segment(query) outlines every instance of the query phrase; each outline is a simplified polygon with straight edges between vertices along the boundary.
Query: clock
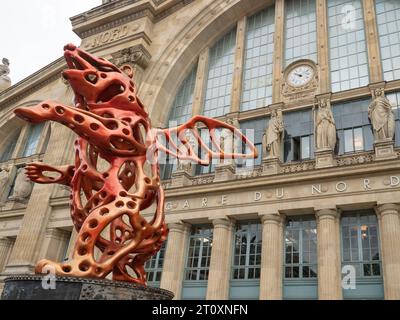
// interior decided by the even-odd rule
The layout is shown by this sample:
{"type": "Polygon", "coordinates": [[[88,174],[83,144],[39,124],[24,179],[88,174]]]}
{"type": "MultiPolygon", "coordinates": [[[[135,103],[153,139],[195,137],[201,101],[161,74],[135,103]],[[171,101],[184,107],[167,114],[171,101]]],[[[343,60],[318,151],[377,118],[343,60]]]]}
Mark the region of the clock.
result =
{"type": "Polygon", "coordinates": [[[302,65],[298,65],[288,73],[287,80],[288,84],[294,87],[302,87],[306,85],[313,79],[314,75],[314,70],[310,65],[306,64],[302,65]]]}
{"type": "Polygon", "coordinates": [[[287,66],[283,72],[283,75],[281,79],[281,93],[283,102],[288,103],[297,103],[300,101],[313,101],[318,91],[319,77],[318,66],[312,60],[306,59],[300,59],[287,66]]]}

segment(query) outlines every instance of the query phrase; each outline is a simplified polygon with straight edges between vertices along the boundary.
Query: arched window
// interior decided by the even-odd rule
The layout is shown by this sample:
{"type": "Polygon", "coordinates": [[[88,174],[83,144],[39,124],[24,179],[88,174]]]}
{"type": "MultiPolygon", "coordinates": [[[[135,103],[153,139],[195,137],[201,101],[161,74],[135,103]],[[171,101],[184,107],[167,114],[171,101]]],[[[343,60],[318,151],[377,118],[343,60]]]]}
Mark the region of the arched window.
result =
{"type": "Polygon", "coordinates": [[[242,99],[241,110],[244,111],[262,107],[272,103],[272,82],[274,39],[275,26],[274,5],[252,16],[247,21],[245,60],[244,65],[242,99]]]}
{"type": "Polygon", "coordinates": [[[17,131],[10,135],[9,138],[6,138],[7,140],[3,150],[1,150],[0,157],[0,162],[4,162],[9,160],[12,156],[14,151],[20,134],[20,130],[17,130],[17,131]]]}
{"type": "Polygon", "coordinates": [[[204,115],[211,117],[218,117],[230,112],[231,96],[234,62],[234,52],[236,40],[236,27],[223,37],[210,49],[209,62],[208,78],[206,87],[204,107],[204,115]]]}
{"type": "Polygon", "coordinates": [[[29,134],[28,138],[26,142],[25,148],[22,155],[23,157],[27,157],[32,155],[36,153],[37,149],[40,139],[42,131],[43,131],[44,123],[40,123],[30,127],[29,130],[29,134]]]}

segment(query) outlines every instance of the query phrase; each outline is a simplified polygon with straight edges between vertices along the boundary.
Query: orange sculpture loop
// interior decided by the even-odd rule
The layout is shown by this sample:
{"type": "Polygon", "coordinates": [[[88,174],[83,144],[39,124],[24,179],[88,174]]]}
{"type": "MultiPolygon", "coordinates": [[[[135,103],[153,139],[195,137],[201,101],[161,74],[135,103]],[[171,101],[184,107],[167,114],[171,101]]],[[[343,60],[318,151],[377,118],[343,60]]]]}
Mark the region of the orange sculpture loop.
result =
{"type": "Polygon", "coordinates": [[[34,183],[58,183],[71,187],[71,217],[78,234],[71,260],[61,263],[43,260],[36,265],[36,272],[41,273],[50,267],[60,276],[73,276],[91,278],[104,278],[111,273],[114,280],[133,282],[146,285],[145,262],[160,249],[167,236],[168,231],[164,217],[164,194],[160,181],[158,163],[148,161],[149,150],[157,158],[159,150],[176,157],[207,165],[211,158],[230,157],[253,158],[257,156],[257,152],[253,145],[233,127],[222,122],[199,116],[192,119],[186,124],[176,128],[152,130],[148,115],[136,94],[136,87],[129,76],[104,59],[95,57],[71,44],[66,46],[64,55],[69,69],[63,72],[63,76],[69,82],[75,93],[75,108],[51,101],[46,101],[36,106],[17,108],[15,114],[33,124],[49,120],[55,121],[68,127],[78,135],[75,145],[75,164],[70,166],[54,167],[40,163],[29,164],[26,168],[26,174],[34,183]],[[229,130],[250,146],[250,154],[224,153],[216,143],[215,131],[219,127],[229,130]],[[202,122],[209,130],[214,149],[205,144],[195,130],[197,122],[202,122]],[[193,131],[194,136],[206,158],[202,160],[181,133],[189,129],[193,131]],[[155,204],[156,209],[153,218],[148,221],[139,213],[155,204]],[[162,143],[159,135],[166,137],[162,143]],[[182,145],[186,151],[182,152],[182,145]]]}

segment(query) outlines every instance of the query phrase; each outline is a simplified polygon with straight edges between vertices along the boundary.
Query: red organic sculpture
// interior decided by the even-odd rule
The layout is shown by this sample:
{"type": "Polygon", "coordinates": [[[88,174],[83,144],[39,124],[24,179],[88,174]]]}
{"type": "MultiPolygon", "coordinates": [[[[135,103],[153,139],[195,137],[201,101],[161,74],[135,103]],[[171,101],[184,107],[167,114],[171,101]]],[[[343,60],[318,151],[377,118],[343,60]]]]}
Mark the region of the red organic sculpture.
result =
{"type": "Polygon", "coordinates": [[[57,275],[93,278],[104,278],[111,272],[114,280],[133,282],[146,285],[145,262],[160,249],[167,236],[168,231],[164,219],[164,193],[160,183],[158,164],[146,160],[157,158],[159,150],[181,159],[186,159],[205,165],[209,164],[211,158],[231,157],[252,158],[257,157],[257,152],[253,145],[234,127],[219,121],[200,116],[195,117],[185,124],[176,128],[168,129],[151,129],[150,120],[142,104],[136,95],[136,88],[130,77],[108,61],[93,56],[71,44],[65,47],[65,56],[69,69],[63,72],[64,79],[68,80],[75,93],[75,107],[69,107],[53,101],[46,101],[36,106],[19,108],[15,110],[16,115],[33,123],[49,120],[58,122],[68,127],[78,135],[75,145],[75,165],[55,168],[41,163],[30,164],[26,168],[26,173],[31,180],[38,183],[58,183],[71,187],[71,216],[78,235],[71,260],[61,263],[43,260],[36,265],[36,273],[42,273],[45,266],[53,266],[57,275]],[[248,154],[224,154],[216,140],[216,128],[225,128],[248,145],[252,151],[248,154]],[[208,127],[213,147],[206,146],[195,128],[198,121],[208,127]],[[205,157],[201,159],[182,133],[190,129],[205,157]],[[139,213],[156,202],[156,211],[152,220],[148,221],[139,213]],[[165,136],[166,148],[161,141],[160,135],[165,136]],[[96,258],[95,247],[100,251],[99,257],[96,258]],[[56,177],[46,174],[51,171],[56,177]],[[182,153],[182,144],[186,151],[182,153]],[[109,168],[104,168],[104,162],[109,168]]]}

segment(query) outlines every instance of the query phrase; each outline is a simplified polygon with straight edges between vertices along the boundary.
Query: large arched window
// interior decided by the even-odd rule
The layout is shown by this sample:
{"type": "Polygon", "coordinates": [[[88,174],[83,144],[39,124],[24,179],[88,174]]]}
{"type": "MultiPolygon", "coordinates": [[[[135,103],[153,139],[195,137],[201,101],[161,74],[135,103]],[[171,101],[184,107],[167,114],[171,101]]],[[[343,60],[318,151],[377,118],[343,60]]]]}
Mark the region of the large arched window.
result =
{"type": "Polygon", "coordinates": [[[40,140],[44,125],[44,123],[40,123],[32,126],[29,129],[29,133],[24,150],[22,156],[25,157],[31,156],[37,152],[37,148],[40,140]]]}
{"type": "Polygon", "coordinates": [[[209,67],[206,88],[204,106],[204,115],[211,117],[218,117],[230,112],[231,98],[231,92],[233,76],[235,43],[236,41],[236,28],[234,28],[223,37],[210,49],[209,62],[209,67]]]}
{"type": "Polygon", "coordinates": [[[7,137],[3,147],[0,153],[0,162],[4,162],[10,160],[14,152],[20,133],[20,130],[18,129],[7,137]]]}
{"type": "Polygon", "coordinates": [[[244,64],[243,83],[241,111],[245,111],[262,107],[272,103],[272,84],[273,62],[274,38],[275,25],[274,20],[274,5],[252,16],[247,21],[245,58],[244,64]]]}

